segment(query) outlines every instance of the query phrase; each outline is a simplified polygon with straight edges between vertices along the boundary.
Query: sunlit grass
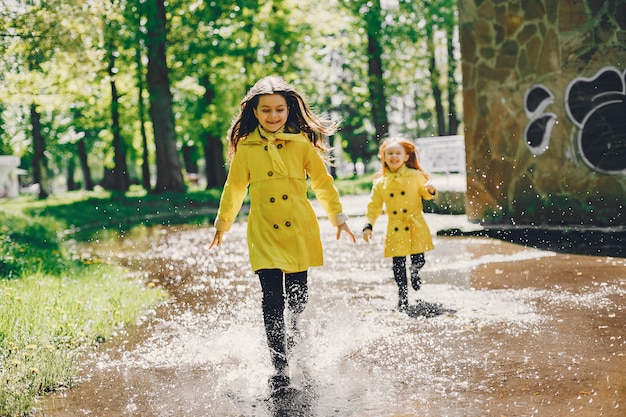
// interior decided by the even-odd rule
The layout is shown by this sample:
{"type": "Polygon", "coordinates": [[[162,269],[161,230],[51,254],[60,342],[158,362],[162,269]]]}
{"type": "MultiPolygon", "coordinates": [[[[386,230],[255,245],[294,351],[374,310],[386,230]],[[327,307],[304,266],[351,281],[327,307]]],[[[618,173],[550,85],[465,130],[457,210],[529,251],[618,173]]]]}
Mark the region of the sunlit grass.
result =
{"type": "Polygon", "coordinates": [[[11,214],[0,209],[0,278],[9,279],[17,278],[24,273],[33,273],[38,271],[50,273],[58,273],[67,268],[71,268],[69,260],[65,260],[57,234],[59,230],[57,224],[54,219],[44,218],[33,218],[16,211],[11,214]]]}
{"type": "MultiPolygon", "coordinates": [[[[341,196],[348,195],[352,195],[369,194],[372,184],[372,179],[373,173],[363,174],[365,175],[338,178],[334,180],[334,184],[341,196]]],[[[309,184],[307,191],[307,197],[311,199],[315,199],[315,194],[309,184]]]]}
{"type": "Polygon", "coordinates": [[[76,371],[76,361],[85,348],[105,340],[127,324],[134,323],[142,313],[166,295],[164,291],[131,278],[129,273],[118,267],[103,264],[98,258],[83,259],[68,249],[62,233],[72,219],[80,221],[98,221],[98,216],[85,207],[92,204],[104,206],[115,197],[105,194],[74,192],[39,201],[28,195],[12,200],[2,200],[0,211],[0,417],[24,416],[32,409],[38,396],[62,386],[70,385],[76,371]]]}
{"type": "Polygon", "coordinates": [[[22,416],[33,408],[38,396],[62,386],[71,385],[76,369],[76,360],[84,349],[109,338],[124,325],[135,322],[149,305],[153,305],[165,296],[162,290],[150,287],[137,280],[128,279],[128,274],[119,268],[107,265],[95,264],[84,269],[77,275],[54,276],[41,274],[35,274],[12,280],[0,280],[0,379],[0,416],[22,416]]]}
{"type": "Polygon", "coordinates": [[[79,230],[105,228],[127,228],[137,224],[172,224],[189,223],[203,217],[207,218],[217,206],[221,192],[219,189],[190,191],[183,193],[170,193],[150,194],[139,188],[134,187],[124,194],[99,190],[90,192],[84,191],[65,192],[53,195],[42,201],[32,196],[23,196],[0,205],[0,210],[18,210],[31,216],[52,218],[59,222],[61,228],[69,230],[79,230]]]}
{"type": "MultiPolygon", "coordinates": [[[[123,194],[99,189],[92,191],[77,191],[56,193],[43,200],[39,200],[36,196],[28,195],[9,200],[0,200],[0,211],[11,213],[22,213],[31,217],[54,219],[58,228],[70,231],[91,230],[106,228],[126,229],[138,224],[146,225],[159,224],[174,224],[212,222],[218,205],[221,192],[219,188],[207,190],[194,187],[183,193],[170,192],[151,195],[141,188],[133,186],[129,191],[123,194]]],[[[371,190],[372,173],[365,175],[335,179],[335,185],[341,195],[366,194],[371,190]]],[[[309,198],[315,198],[314,193],[309,189],[309,198]]]]}

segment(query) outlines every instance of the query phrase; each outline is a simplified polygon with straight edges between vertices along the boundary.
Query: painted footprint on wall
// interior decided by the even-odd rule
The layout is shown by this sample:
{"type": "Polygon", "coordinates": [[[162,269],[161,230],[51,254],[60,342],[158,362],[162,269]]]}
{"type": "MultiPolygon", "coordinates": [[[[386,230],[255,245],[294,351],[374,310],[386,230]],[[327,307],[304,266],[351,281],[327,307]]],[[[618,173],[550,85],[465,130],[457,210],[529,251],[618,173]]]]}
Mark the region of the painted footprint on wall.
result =
{"type": "Polygon", "coordinates": [[[565,107],[570,118],[579,128],[577,139],[577,146],[581,156],[587,166],[599,172],[610,174],[626,174],[626,70],[622,74],[616,67],[605,67],[589,78],[581,77],[574,79],[568,86],[565,97],[565,107]]]}
{"type": "MultiPolygon", "coordinates": [[[[565,106],[568,116],[578,128],[576,144],[580,155],[586,165],[597,172],[614,175],[626,175],[626,69],[622,74],[616,67],[605,67],[591,77],[577,77],[568,85],[565,96],[565,106]]],[[[556,121],[556,115],[552,113],[544,113],[545,109],[554,102],[554,95],[545,86],[538,84],[528,89],[524,98],[524,109],[529,120],[524,132],[525,144],[534,155],[542,155],[548,148],[552,129],[556,121]]]]}
{"type": "Polygon", "coordinates": [[[524,135],[525,142],[529,150],[535,155],[543,154],[548,148],[552,129],[556,121],[557,116],[553,113],[544,113],[545,108],[554,102],[554,96],[545,86],[537,84],[531,87],[526,93],[524,99],[524,109],[529,121],[525,128],[524,135]]]}

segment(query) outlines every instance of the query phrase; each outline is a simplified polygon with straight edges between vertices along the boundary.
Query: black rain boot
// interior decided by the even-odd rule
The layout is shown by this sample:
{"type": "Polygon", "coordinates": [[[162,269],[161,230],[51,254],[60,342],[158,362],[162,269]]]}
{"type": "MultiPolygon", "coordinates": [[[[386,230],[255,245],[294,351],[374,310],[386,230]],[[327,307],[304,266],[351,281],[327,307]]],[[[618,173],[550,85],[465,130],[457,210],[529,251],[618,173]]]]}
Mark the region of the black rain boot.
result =
{"type": "Polygon", "coordinates": [[[403,287],[399,287],[398,292],[398,310],[401,312],[406,312],[408,308],[407,286],[406,285],[403,287]]]}
{"type": "MultiPolygon", "coordinates": [[[[279,352],[271,348],[270,349],[270,353],[273,366],[275,370],[274,374],[269,378],[268,383],[271,391],[273,392],[285,387],[289,386],[290,382],[288,367],[288,363],[286,355],[283,348],[283,352],[279,352]]],[[[277,344],[274,339],[274,343],[272,343],[275,347],[277,344]]],[[[283,345],[284,347],[284,340],[283,345]]]]}
{"type": "Polygon", "coordinates": [[[271,354],[272,363],[274,367],[275,371],[273,375],[269,378],[268,383],[271,392],[275,392],[287,387],[290,385],[290,381],[288,367],[288,363],[287,358],[285,353],[281,353],[276,351],[272,349],[271,354]]]}
{"type": "Polygon", "coordinates": [[[410,268],[411,274],[411,284],[412,288],[416,291],[420,290],[422,282],[421,283],[421,278],[419,274],[420,268],[415,266],[416,265],[412,265],[410,268]]]}
{"type": "Polygon", "coordinates": [[[410,267],[411,279],[411,284],[412,288],[416,291],[420,290],[422,282],[419,273],[422,267],[424,266],[425,262],[424,254],[424,253],[411,255],[411,261],[412,263],[410,267]]]}
{"type": "Polygon", "coordinates": [[[286,388],[290,385],[290,381],[288,376],[284,375],[277,374],[270,377],[268,384],[271,391],[272,392],[276,392],[282,390],[286,388]]]}

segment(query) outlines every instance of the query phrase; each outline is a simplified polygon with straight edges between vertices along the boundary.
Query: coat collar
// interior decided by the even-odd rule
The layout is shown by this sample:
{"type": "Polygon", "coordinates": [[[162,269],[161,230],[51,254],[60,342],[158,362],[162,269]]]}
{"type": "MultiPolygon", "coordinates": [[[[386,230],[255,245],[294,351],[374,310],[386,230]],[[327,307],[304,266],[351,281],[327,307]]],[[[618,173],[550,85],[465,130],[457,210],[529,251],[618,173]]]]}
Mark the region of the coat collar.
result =
{"type": "Polygon", "coordinates": [[[275,133],[266,132],[261,126],[257,126],[259,127],[249,134],[241,143],[243,145],[247,145],[260,144],[266,142],[273,142],[277,140],[292,141],[305,142],[309,142],[308,138],[303,132],[297,133],[285,133],[282,129],[275,133]]]}
{"type": "Polygon", "coordinates": [[[276,145],[276,140],[291,141],[308,142],[308,137],[303,133],[294,134],[282,132],[282,129],[275,133],[270,133],[264,130],[259,125],[242,143],[242,145],[266,144],[265,147],[271,160],[274,171],[283,176],[288,175],[288,169],[278,149],[283,146],[281,144],[276,145]]]}
{"type": "Polygon", "coordinates": [[[401,177],[405,174],[408,173],[409,168],[405,165],[403,165],[395,172],[387,171],[387,176],[391,178],[396,178],[401,177]]]}
{"type": "Polygon", "coordinates": [[[404,165],[397,170],[399,171],[393,172],[387,171],[385,175],[384,176],[385,186],[389,186],[395,182],[400,183],[402,183],[402,177],[403,177],[410,173],[411,168],[410,168],[405,165],[404,165]]]}

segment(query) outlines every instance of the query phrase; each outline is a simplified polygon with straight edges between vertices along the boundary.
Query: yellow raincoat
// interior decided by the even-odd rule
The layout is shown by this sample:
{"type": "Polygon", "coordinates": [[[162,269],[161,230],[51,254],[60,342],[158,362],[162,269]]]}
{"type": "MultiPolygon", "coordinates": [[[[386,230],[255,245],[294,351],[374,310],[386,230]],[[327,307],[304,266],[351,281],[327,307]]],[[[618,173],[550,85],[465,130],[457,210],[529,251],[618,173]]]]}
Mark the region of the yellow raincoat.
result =
{"type": "Polygon", "coordinates": [[[406,256],[425,252],[434,248],[429,228],[423,216],[423,206],[422,199],[429,200],[434,199],[436,195],[431,195],[425,185],[427,180],[421,172],[403,165],[396,173],[389,172],[373,184],[366,216],[370,224],[374,225],[376,221],[383,211],[383,203],[388,217],[388,224],[385,237],[384,252],[384,257],[406,256]]]}
{"type": "Polygon", "coordinates": [[[323,256],[319,226],[314,210],[306,195],[307,187],[307,174],[317,198],[334,226],[344,223],[347,218],[342,212],[342,206],[333,181],[319,152],[304,134],[289,134],[285,133],[263,134],[271,140],[264,140],[257,129],[240,142],[231,164],[227,180],[223,190],[215,224],[218,231],[228,232],[241,208],[249,186],[250,200],[250,210],[248,220],[248,244],[251,267],[255,271],[262,269],[280,269],[286,272],[301,272],[310,267],[323,265],[323,256]]]}

